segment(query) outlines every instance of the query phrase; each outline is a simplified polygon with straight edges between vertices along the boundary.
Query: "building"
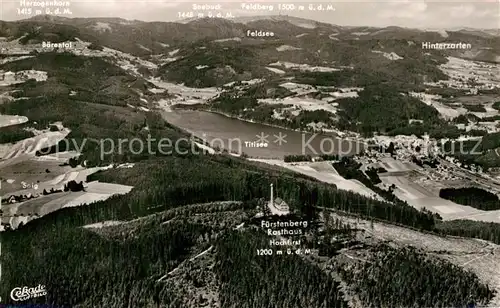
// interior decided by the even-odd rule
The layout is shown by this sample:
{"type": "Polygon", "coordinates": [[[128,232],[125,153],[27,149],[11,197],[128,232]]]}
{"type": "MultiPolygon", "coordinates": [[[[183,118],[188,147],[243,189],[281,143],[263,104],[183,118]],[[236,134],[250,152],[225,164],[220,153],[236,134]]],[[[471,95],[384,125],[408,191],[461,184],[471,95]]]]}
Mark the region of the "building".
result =
{"type": "Polygon", "coordinates": [[[273,184],[271,184],[270,187],[271,188],[270,195],[270,199],[268,203],[268,207],[272,215],[276,215],[281,216],[287,215],[291,212],[290,211],[288,204],[280,198],[274,198],[274,193],[273,184]]]}

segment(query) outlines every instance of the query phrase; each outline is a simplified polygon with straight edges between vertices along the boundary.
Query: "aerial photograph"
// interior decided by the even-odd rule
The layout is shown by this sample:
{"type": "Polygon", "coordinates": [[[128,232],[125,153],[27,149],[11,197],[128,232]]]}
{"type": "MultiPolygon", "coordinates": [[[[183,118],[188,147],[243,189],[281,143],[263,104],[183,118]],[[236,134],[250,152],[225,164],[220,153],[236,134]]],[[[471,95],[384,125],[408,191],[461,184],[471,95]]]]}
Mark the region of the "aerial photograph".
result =
{"type": "Polygon", "coordinates": [[[0,307],[51,308],[407,308],[434,307],[453,308],[500,307],[500,4],[499,0],[465,1],[402,0],[283,2],[266,1],[106,0],[1,0],[0,7],[0,307]]]}

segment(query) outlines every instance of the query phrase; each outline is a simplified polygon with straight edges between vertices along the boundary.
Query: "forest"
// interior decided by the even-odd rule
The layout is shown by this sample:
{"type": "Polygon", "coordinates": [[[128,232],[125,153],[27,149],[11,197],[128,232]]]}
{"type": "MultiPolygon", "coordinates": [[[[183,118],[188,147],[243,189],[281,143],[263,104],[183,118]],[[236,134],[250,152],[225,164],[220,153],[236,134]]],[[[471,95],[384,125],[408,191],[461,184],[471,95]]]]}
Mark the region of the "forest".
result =
{"type": "Polygon", "coordinates": [[[313,157],[310,155],[285,155],[284,157],[284,161],[287,162],[310,162],[314,160],[312,159],[325,160],[337,160],[341,157],[339,155],[331,154],[323,154],[325,155],[320,155],[317,157],[313,157]]]}
{"type": "MultiPolygon", "coordinates": [[[[290,171],[228,155],[159,155],[124,153],[114,153],[101,158],[97,147],[90,142],[83,150],[81,158],[87,160],[89,165],[106,165],[110,163],[135,162],[134,168],[115,168],[93,174],[87,179],[135,186],[130,193],[80,207],[65,208],[29,222],[18,230],[2,232],[2,275],[1,294],[8,294],[13,286],[30,285],[35,281],[44,282],[48,290],[47,297],[35,299],[34,303],[79,305],[83,308],[104,307],[186,307],[185,296],[189,295],[189,288],[170,279],[160,284],[158,279],[189,261],[190,256],[212,246],[216,247],[213,268],[224,307],[308,307],[346,307],[335,281],[316,267],[296,257],[286,257],[282,260],[255,257],[254,250],[266,241],[259,233],[232,231],[236,224],[234,216],[242,217],[238,222],[244,221],[249,214],[255,214],[256,206],[268,198],[271,183],[276,184],[276,194],[288,203],[293,212],[315,217],[317,208],[329,208],[343,213],[376,219],[428,232],[476,237],[496,241],[500,241],[500,227],[493,223],[486,228],[475,221],[466,226],[440,222],[439,216],[425,210],[420,211],[391,197],[392,192],[385,192],[386,202],[368,198],[290,171]],[[82,227],[105,221],[119,222],[116,232],[102,233],[82,227]],[[198,215],[192,204],[207,203],[216,215],[208,215],[208,210],[198,215]],[[220,205],[222,201],[231,202],[229,208],[220,205]]],[[[76,100],[67,95],[71,87],[81,84],[90,92],[98,86],[88,80],[102,72],[102,80],[125,73],[119,69],[99,70],[107,64],[63,55],[60,63],[47,56],[37,65],[49,72],[49,81],[23,90],[42,96],[0,105],[0,113],[24,115],[44,128],[59,120],[72,131],[68,137],[76,140],[110,138],[125,138],[168,137],[175,141],[186,134],[167,123],[156,112],[139,112],[109,103],[80,98],[76,100]],[[72,74],[72,66],[81,66],[78,74],[72,74]],[[52,68],[55,64],[63,66],[62,72],[52,68]]],[[[338,172],[361,180],[374,190],[376,180],[373,170],[366,177],[351,161],[343,160],[338,172]]],[[[442,303],[464,303],[460,294],[453,296],[447,291],[442,303]]],[[[204,287],[188,270],[182,277],[192,285],[204,287]]],[[[455,270],[443,265],[444,277],[462,277],[455,270]]],[[[481,295],[478,299],[487,299],[490,293],[474,281],[481,295]]],[[[377,295],[367,294],[365,299],[381,303],[377,295]]],[[[400,303],[407,303],[417,295],[402,297],[400,303]]],[[[433,266],[411,261],[431,271],[435,270],[433,266]]],[[[389,292],[382,284],[376,291],[389,292]]],[[[459,279],[458,289],[465,289],[459,279]]],[[[130,93],[132,102],[138,100],[130,93]]]]}
{"type": "Polygon", "coordinates": [[[358,98],[345,98],[337,100],[341,109],[339,113],[349,124],[344,127],[339,127],[339,129],[344,130],[356,131],[365,134],[373,132],[388,133],[393,130],[408,127],[410,119],[417,119],[422,120],[427,127],[442,125],[437,110],[410,96],[401,94],[398,89],[387,85],[379,84],[364,88],[359,94],[358,98]]]}
{"type": "MultiPolygon", "coordinates": [[[[382,168],[377,169],[371,168],[364,172],[360,170],[361,164],[357,162],[352,158],[348,157],[344,157],[338,162],[331,163],[337,172],[346,179],[354,179],[359,181],[379,195],[388,201],[393,202],[402,206],[409,206],[406,202],[399,199],[394,195],[393,190],[393,186],[386,190],[376,185],[382,182],[377,174],[387,171],[382,168]]],[[[430,214],[435,216],[437,220],[441,219],[438,214],[430,214]]],[[[391,151],[391,147],[389,145],[388,151],[391,151]]],[[[424,212],[428,212],[425,209],[424,212]]]]}
{"type": "Polygon", "coordinates": [[[10,143],[14,143],[21,140],[33,137],[35,136],[33,132],[26,130],[26,125],[16,125],[14,126],[0,127],[0,144],[10,143]]]}
{"type": "Polygon", "coordinates": [[[178,60],[166,64],[160,67],[158,73],[168,80],[184,83],[187,86],[200,88],[207,87],[222,86],[227,83],[239,80],[247,80],[260,77],[266,72],[258,64],[258,60],[255,49],[251,47],[223,47],[212,44],[200,50],[199,46],[190,46],[188,54],[178,60]],[[192,69],[201,63],[210,63],[209,66],[203,69],[192,69]]]}
{"type": "Polygon", "coordinates": [[[310,264],[296,255],[268,256],[255,256],[255,250],[268,247],[269,241],[261,234],[254,232],[246,232],[242,233],[232,233],[221,239],[217,254],[215,271],[221,282],[221,301],[222,307],[242,307],[246,308],[259,307],[265,308],[284,307],[296,308],[309,307],[348,307],[342,296],[338,283],[318,267],[310,264]]]}
{"type": "Polygon", "coordinates": [[[433,259],[413,247],[393,248],[385,244],[381,244],[371,248],[373,253],[365,263],[357,264],[357,268],[349,271],[342,267],[339,268],[340,273],[349,283],[354,285],[356,292],[367,305],[374,307],[464,307],[471,304],[476,305],[484,305],[496,294],[486,285],[480,282],[477,276],[473,273],[465,271],[458,267],[440,259],[433,259]]]}
{"type": "MultiPolygon", "coordinates": [[[[209,108],[211,110],[254,121],[293,129],[299,129],[305,131],[311,130],[310,123],[316,123],[321,122],[332,127],[336,125],[333,114],[324,110],[299,110],[298,114],[293,114],[289,109],[293,106],[281,104],[275,104],[259,103],[258,100],[261,89],[266,89],[269,85],[265,84],[260,87],[252,87],[242,95],[229,94],[225,93],[216,98],[210,105],[209,108]],[[283,118],[277,118],[274,116],[275,112],[282,112],[283,118]]],[[[272,89],[276,91],[269,91],[268,97],[280,97],[286,95],[279,90],[285,88],[277,87],[272,89]]],[[[200,106],[201,109],[206,109],[206,106],[200,106]]]]}
{"type": "Polygon", "coordinates": [[[487,211],[496,210],[500,209],[500,201],[497,195],[483,189],[475,187],[464,187],[462,188],[442,188],[439,193],[439,197],[455,202],[455,203],[470,206],[478,209],[487,211]]]}
{"type": "Polygon", "coordinates": [[[500,244],[500,224],[496,223],[488,222],[477,221],[467,220],[452,220],[450,221],[444,221],[436,224],[436,230],[438,233],[456,236],[459,236],[473,238],[477,238],[490,241],[497,244],[500,244]]]}
{"type": "Polygon", "coordinates": [[[128,244],[115,244],[79,227],[107,220],[128,221],[151,214],[185,206],[189,204],[230,200],[257,200],[269,196],[269,183],[277,183],[277,195],[286,200],[296,212],[310,212],[312,205],[335,207],[342,211],[362,214],[419,228],[432,230],[434,226],[434,216],[401,204],[393,204],[367,199],[352,193],[336,190],[333,186],[321,183],[287,172],[271,169],[267,171],[260,166],[230,157],[218,156],[197,156],[192,157],[171,157],[152,159],[140,162],[132,169],[113,169],[95,174],[88,180],[96,180],[121,183],[136,186],[129,194],[118,196],[82,207],[62,209],[30,222],[19,230],[7,231],[2,234],[2,265],[10,270],[4,274],[2,288],[44,280],[53,296],[48,301],[90,302],[103,304],[125,300],[123,290],[137,289],[147,293],[155,289],[141,279],[155,271],[150,267],[154,267],[159,271],[168,271],[170,265],[183,250],[173,245],[189,246],[190,228],[197,229],[189,223],[169,226],[178,230],[168,229],[159,233],[144,232],[128,244]],[[123,297],[107,298],[111,294],[123,297]],[[182,237],[174,241],[176,234],[182,237]],[[103,280],[96,277],[109,277],[103,280]],[[89,282],[99,280],[97,284],[89,282]]]}
{"type": "Polygon", "coordinates": [[[462,104],[462,108],[463,107],[469,111],[467,112],[486,112],[485,106],[477,104],[462,104]]]}
{"type": "MultiPolygon", "coordinates": [[[[410,96],[403,96],[397,88],[379,82],[371,84],[359,93],[359,97],[338,99],[340,111],[336,115],[324,110],[301,110],[293,115],[288,109],[290,105],[259,103],[258,98],[280,98],[293,93],[283,88],[275,81],[268,81],[261,84],[254,85],[244,90],[237,90],[233,93],[226,93],[216,98],[209,107],[215,110],[255,121],[286,127],[293,129],[310,130],[309,123],[322,123],[343,130],[358,132],[370,137],[374,132],[385,133],[392,135],[399,134],[412,134],[421,135],[428,133],[437,138],[442,135],[449,137],[457,137],[462,133],[454,126],[448,126],[440,119],[437,111],[433,108],[410,96]],[[419,125],[409,124],[409,119],[420,119],[425,122],[419,125]],[[283,112],[284,118],[277,118],[273,115],[275,110],[283,112]]],[[[331,73],[309,73],[304,76],[312,75],[318,77],[323,75],[332,77],[331,73]]],[[[320,91],[316,95],[327,95],[320,91]]],[[[340,86],[336,82],[334,86],[340,86]]],[[[326,82],[327,86],[332,84],[326,82]]]]}
{"type": "MultiPolygon", "coordinates": [[[[259,103],[257,99],[276,99],[296,94],[279,85],[287,81],[277,78],[249,86],[237,85],[231,92],[222,94],[211,103],[210,108],[234,116],[274,125],[306,131],[311,130],[310,123],[322,123],[331,128],[357,132],[366,137],[371,137],[375,133],[391,135],[412,135],[421,136],[428,134],[435,139],[448,138],[455,139],[467,132],[440,118],[439,113],[432,107],[427,105],[418,99],[409,95],[409,91],[423,92],[425,90],[419,86],[421,81],[416,77],[400,71],[404,65],[409,65],[416,71],[422,68],[414,68],[410,60],[402,66],[398,65],[396,71],[388,72],[386,67],[376,67],[377,71],[356,70],[337,72],[294,72],[296,83],[316,86],[341,87],[346,86],[365,87],[358,93],[359,97],[337,99],[335,102],[339,104],[338,112],[334,114],[325,110],[313,110],[296,109],[298,112],[292,112],[293,106],[276,103],[278,104],[259,103]],[[394,80],[394,74],[401,74],[403,78],[416,78],[411,84],[400,84],[394,80]],[[422,123],[409,121],[414,119],[423,121],[422,123]],[[281,117],[276,117],[275,112],[281,113],[281,117]]],[[[332,95],[317,88],[316,91],[308,94],[310,98],[321,99],[332,95]]],[[[473,135],[484,136],[485,132],[475,131],[473,135]]],[[[474,105],[466,105],[470,108],[479,108],[474,105]]],[[[435,78],[444,78],[438,73],[435,78]]]]}

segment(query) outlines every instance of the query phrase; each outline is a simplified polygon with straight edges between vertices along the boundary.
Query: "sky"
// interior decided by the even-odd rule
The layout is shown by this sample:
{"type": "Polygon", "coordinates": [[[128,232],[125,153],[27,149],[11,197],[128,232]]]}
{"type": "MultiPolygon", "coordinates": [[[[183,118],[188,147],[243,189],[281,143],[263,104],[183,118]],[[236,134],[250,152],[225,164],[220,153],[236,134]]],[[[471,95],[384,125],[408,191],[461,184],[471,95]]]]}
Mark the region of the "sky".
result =
{"type": "MultiPolygon", "coordinates": [[[[176,21],[184,19],[192,12],[195,16],[203,11],[206,17],[209,11],[214,15],[220,13],[224,15],[229,12],[234,16],[279,15],[289,15],[345,26],[372,26],[376,27],[395,26],[414,28],[437,29],[475,28],[500,29],[500,0],[453,1],[445,0],[438,1],[406,0],[389,0],[385,1],[375,0],[370,1],[360,0],[343,1],[305,2],[298,0],[286,0],[279,2],[256,0],[249,2],[231,0],[227,1],[208,0],[196,2],[181,0],[137,0],[133,1],[125,0],[49,0],[45,1],[35,0],[0,0],[0,20],[17,20],[31,17],[39,7],[31,6],[31,11],[19,9],[30,7],[22,5],[22,1],[31,2],[68,2],[71,14],[60,15],[67,17],[117,17],[147,21],[176,21]],[[257,10],[242,9],[242,3],[250,4],[273,5],[273,12],[267,9],[257,10]],[[193,4],[202,5],[220,5],[221,9],[202,11],[193,9],[193,4]],[[322,4],[325,9],[328,4],[335,10],[313,11],[309,9],[309,4],[317,5],[322,4]],[[290,11],[278,10],[278,3],[295,4],[295,9],[290,11]],[[300,5],[304,5],[304,10],[299,10],[300,5]]],[[[57,6],[50,6],[51,11],[55,10],[57,6]]]]}

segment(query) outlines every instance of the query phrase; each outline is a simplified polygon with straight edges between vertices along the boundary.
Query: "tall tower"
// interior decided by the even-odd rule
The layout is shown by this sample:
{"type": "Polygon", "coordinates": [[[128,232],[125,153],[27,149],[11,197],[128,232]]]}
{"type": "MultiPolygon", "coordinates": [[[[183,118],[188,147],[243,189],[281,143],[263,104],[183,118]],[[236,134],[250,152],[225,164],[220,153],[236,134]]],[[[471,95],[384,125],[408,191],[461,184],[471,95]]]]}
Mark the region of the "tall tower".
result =
{"type": "Polygon", "coordinates": [[[270,186],[271,190],[270,197],[270,203],[273,207],[274,203],[274,198],[273,189],[273,185],[271,182],[270,186]]]}

